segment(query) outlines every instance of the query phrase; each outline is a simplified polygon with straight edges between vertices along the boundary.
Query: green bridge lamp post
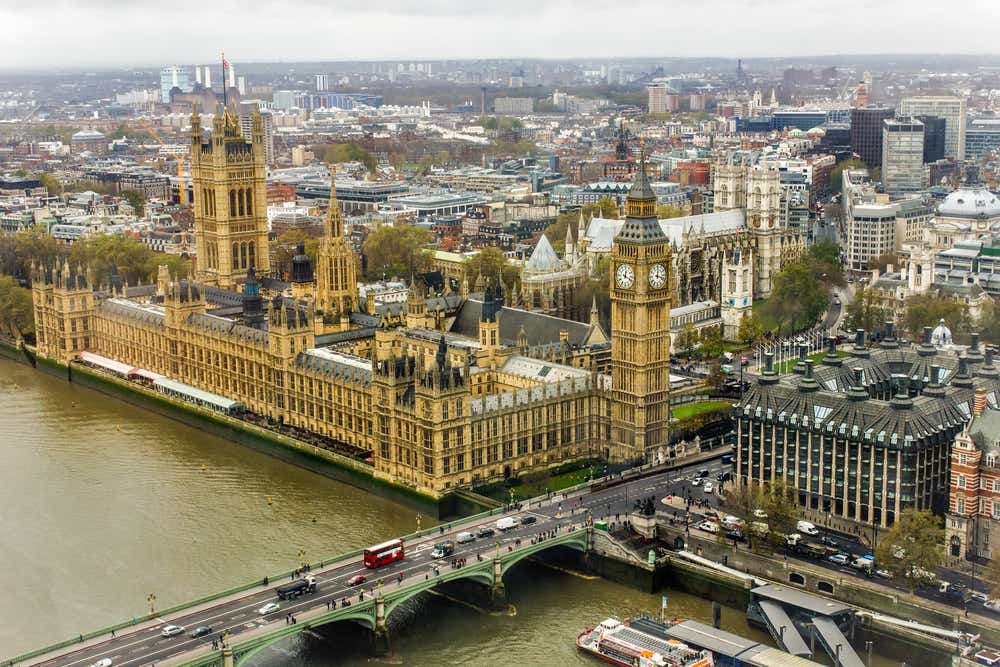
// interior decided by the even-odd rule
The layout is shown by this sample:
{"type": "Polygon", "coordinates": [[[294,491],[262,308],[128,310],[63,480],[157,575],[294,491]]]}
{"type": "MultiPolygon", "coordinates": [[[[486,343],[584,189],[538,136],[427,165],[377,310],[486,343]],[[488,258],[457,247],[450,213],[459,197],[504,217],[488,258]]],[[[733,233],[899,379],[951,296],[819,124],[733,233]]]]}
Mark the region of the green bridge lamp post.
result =
{"type": "Polygon", "coordinates": [[[306,558],[305,560],[306,553],[304,549],[299,549],[298,556],[300,567],[304,568],[306,564],[306,558]]]}
{"type": "Polygon", "coordinates": [[[156,598],[155,594],[151,593],[147,596],[147,601],[150,607],[150,612],[149,612],[151,616],[155,614],[155,602],[156,598]]]}
{"type": "Polygon", "coordinates": [[[421,521],[422,517],[420,513],[419,512],[416,516],[416,531],[418,534],[421,530],[421,521]]]}

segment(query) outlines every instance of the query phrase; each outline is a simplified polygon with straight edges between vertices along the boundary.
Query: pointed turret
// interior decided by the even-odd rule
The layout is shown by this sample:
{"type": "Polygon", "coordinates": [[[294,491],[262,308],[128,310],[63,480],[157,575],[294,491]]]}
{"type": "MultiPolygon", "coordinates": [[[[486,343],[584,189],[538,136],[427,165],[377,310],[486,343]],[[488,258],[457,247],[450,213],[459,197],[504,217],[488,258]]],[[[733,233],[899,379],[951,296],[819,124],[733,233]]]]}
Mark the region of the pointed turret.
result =
{"type": "Polygon", "coordinates": [[[572,235],[572,228],[567,224],[565,244],[565,251],[564,255],[566,264],[571,267],[576,263],[576,245],[572,235]]]}
{"type": "Polygon", "coordinates": [[[590,315],[589,322],[590,326],[595,327],[600,327],[599,318],[599,313],[598,308],[596,302],[596,295],[592,300],[592,306],[590,310],[590,315]]]}

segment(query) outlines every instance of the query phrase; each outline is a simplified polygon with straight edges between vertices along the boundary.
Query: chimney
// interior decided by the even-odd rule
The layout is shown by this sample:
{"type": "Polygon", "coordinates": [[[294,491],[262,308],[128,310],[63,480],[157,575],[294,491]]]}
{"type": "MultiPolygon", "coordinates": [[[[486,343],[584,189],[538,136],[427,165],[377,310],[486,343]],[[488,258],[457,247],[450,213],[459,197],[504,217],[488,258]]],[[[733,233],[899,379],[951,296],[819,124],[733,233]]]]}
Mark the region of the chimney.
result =
{"type": "Polygon", "coordinates": [[[855,347],[861,349],[859,348],[864,348],[865,340],[865,334],[864,329],[858,328],[855,332],[855,347]]]}
{"type": "Polygon", "coordinates": [[[971,342],[970,347],[973,352],[978,352],[980,337],[980,333],[971,333],[971,342]]]}
{"type": "Polygon", "coordinates": [[[813,367],[814,361],[806,359],[805,364],[805,374],[804,378],[809,380],[813,379],[813,367]]]}
{"type": "Polygon", "coordinates": [[[808,354],[808,345],[804,343],[799,345],[799,361],[806,361],[808,354]]]}
{"type": "Polygon", "coordinates": [[[832,336],[827,339],[828,350],[828,354],[832,355],[836,355],[836,338],[832,336]]]}
{"type": "Polygon", "coordinates": [[[853,371],[854,387],[864,387],[863,374],[863,369],[860,367],[856,367],[852,369],[853,371]]]}
{"type": "Polygon", "coordinates": [[[886,333],[886,338],[894,338],[894,323],[891,321],[885,321],[886,333]]]}
{"type": "Polygon", "coordinates": [[[930,345],[931,343],[932,328],[928,326],[924,326],[922,332],[923,330],[923,345],[930,345]]]}
{"type": "Polygon", "coordinates": [[[773,373],[774,371],[773,367],[774,359],[774,352],[767,352],[765,355],[765,365],[764,372],[769,373],[773,373]]]}
{"type": "Polygon", "coordinates": [[[973,407],[973,415],[977,417],[983,414],[987,406],[987,398],[986,389],[983,387],[978,387],[975,392],[973,407]]]}

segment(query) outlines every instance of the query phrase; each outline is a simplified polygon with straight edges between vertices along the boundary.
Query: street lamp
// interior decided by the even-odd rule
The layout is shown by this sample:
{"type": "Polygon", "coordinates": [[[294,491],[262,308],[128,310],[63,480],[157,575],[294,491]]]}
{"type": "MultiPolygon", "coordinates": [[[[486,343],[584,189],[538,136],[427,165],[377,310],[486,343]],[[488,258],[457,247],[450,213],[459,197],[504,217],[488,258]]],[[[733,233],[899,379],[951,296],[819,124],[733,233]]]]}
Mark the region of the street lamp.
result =
{"type": "Polygon", "coordinates": [[[147,596],[147,601],[150,606],[150,615],[153,615],[155,612],[155,602],[156,598],[155,594],[151,593],[147,596]]]}
{"type": "Polygon", "coordinates": [[[417,530],[418,534],[421,530],[421,518],[422,518],[420,513],[419,512],[416,516],[416,520],[417,530]]]}
{"type": "Polygon", "coordinates": [[[298,555],[300,566],[304,567],[306,563],[305,558],[306,553],[304,549],[300,549],[298,553],[298,555]]]}

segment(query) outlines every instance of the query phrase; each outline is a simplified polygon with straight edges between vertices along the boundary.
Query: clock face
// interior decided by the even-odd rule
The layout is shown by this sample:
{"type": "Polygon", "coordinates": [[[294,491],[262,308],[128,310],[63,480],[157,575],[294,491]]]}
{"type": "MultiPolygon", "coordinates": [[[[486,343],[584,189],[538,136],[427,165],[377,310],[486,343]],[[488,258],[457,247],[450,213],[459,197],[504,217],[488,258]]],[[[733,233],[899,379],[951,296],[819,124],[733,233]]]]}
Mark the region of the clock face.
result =
{"type": "Polygon", "coordinates": [[[655,289],[660,289],[666,284],[667,272],[664,266],[660,264],[654,264],[650,269],[648,280],[651,287],[655,289]]]}
{"type": "Polygon", "coordinates": [[[620,264],[616,271],[616,281],[619,287],[626,289],[631,288],[634,283],[634,272],[631,266],[627,264],[620,264]]]}

